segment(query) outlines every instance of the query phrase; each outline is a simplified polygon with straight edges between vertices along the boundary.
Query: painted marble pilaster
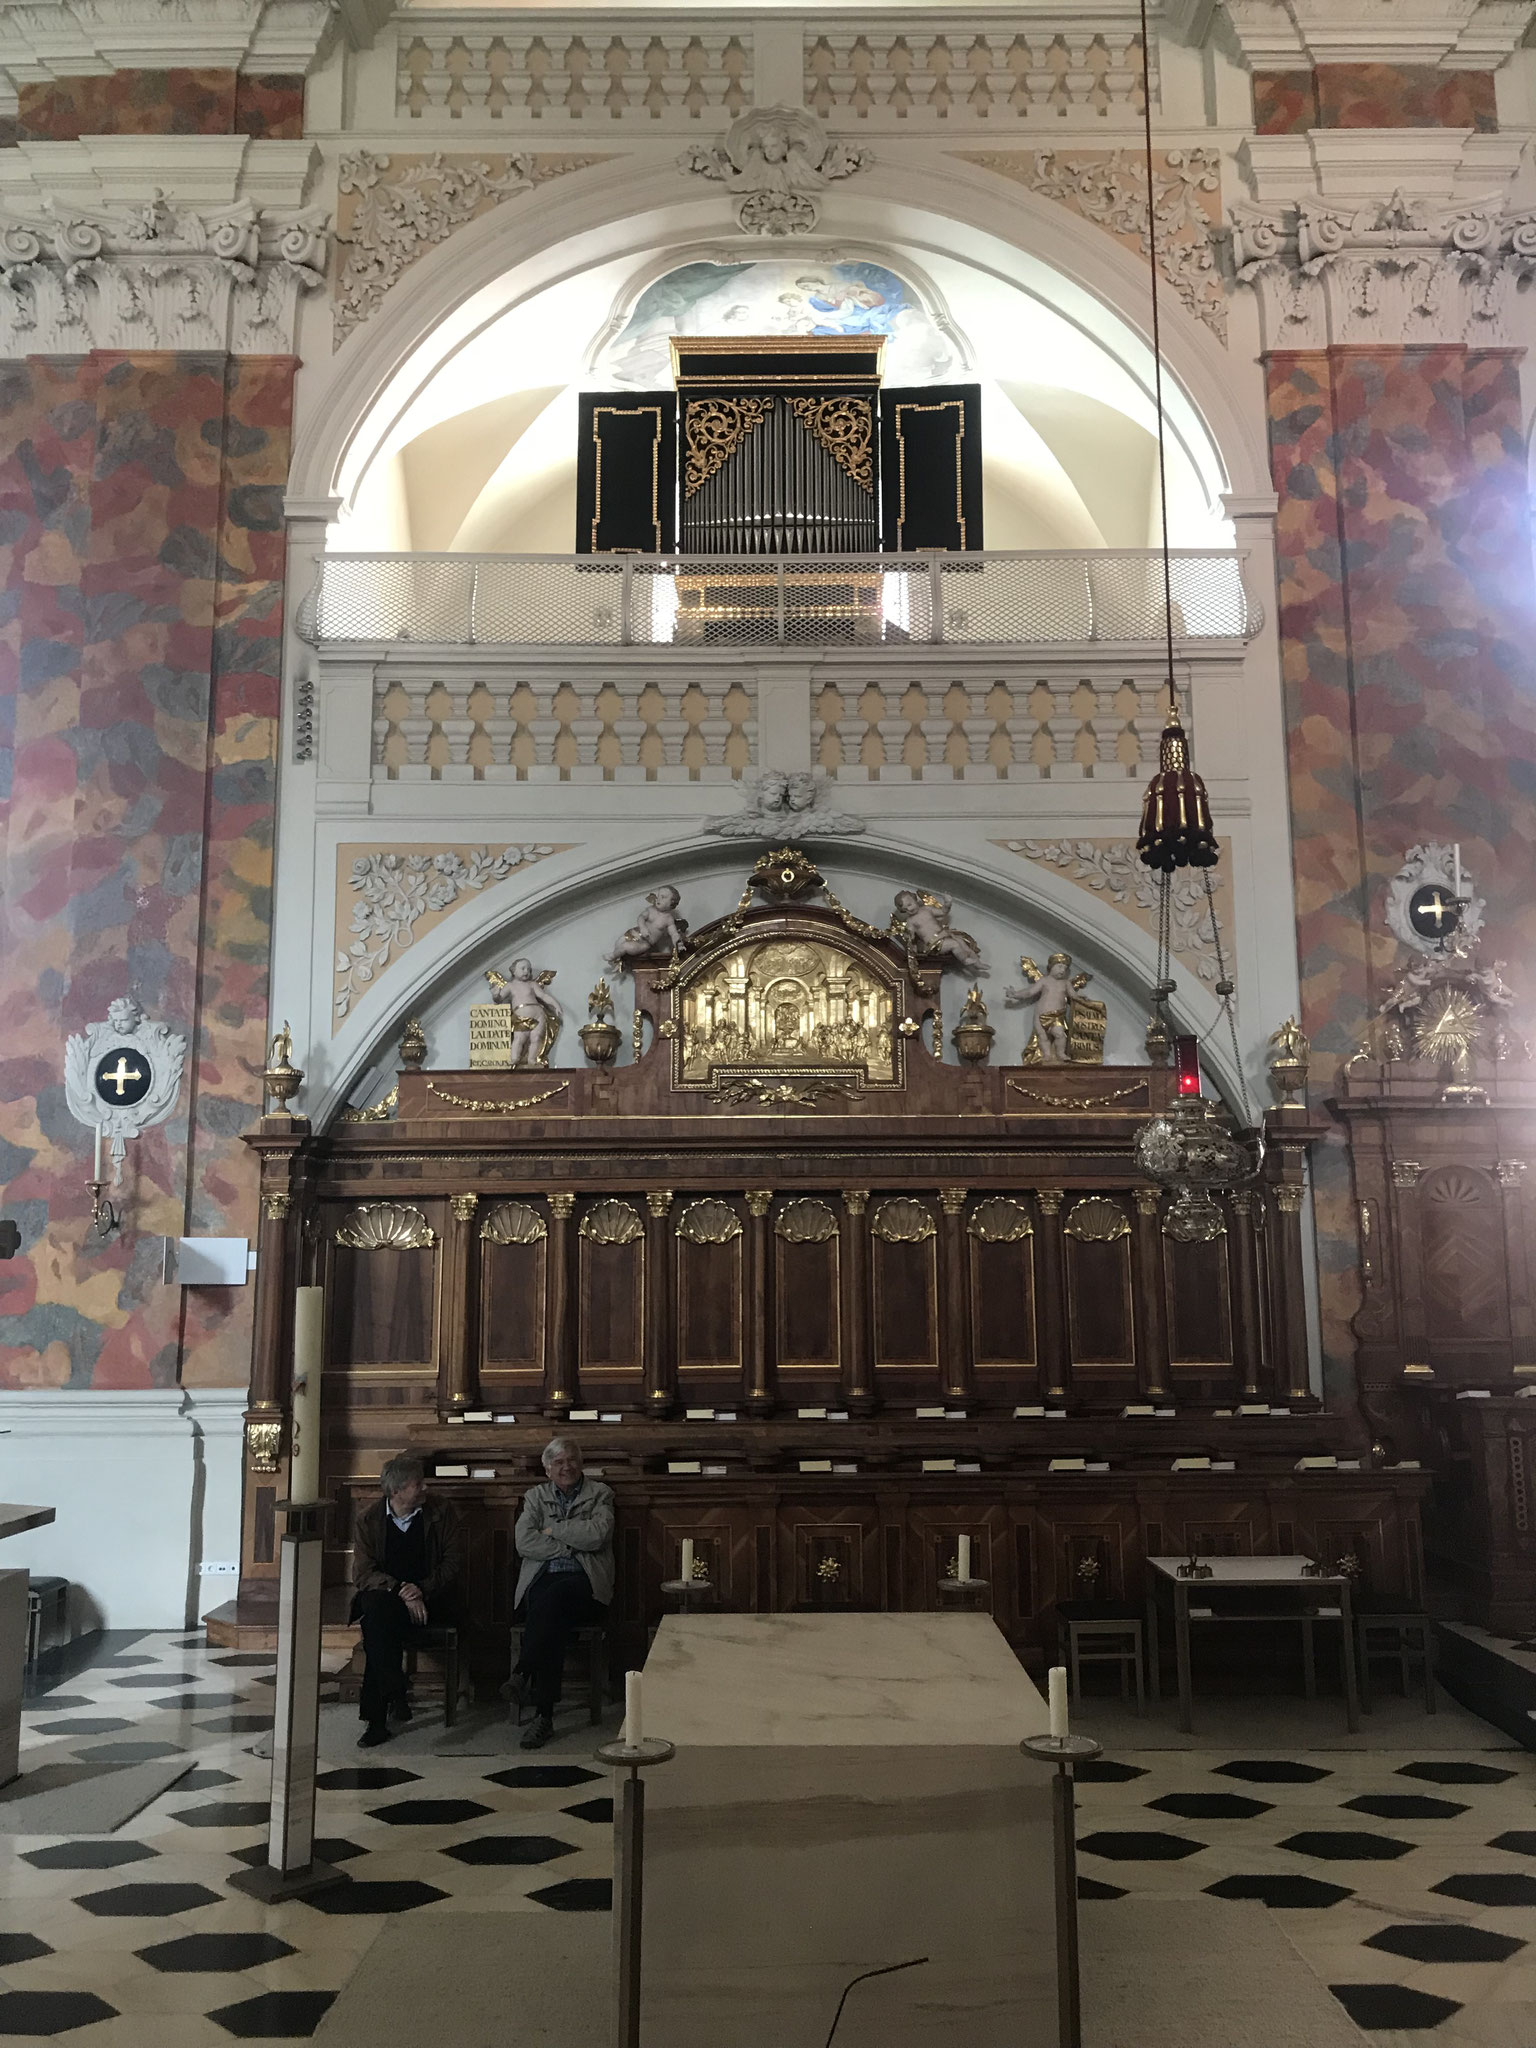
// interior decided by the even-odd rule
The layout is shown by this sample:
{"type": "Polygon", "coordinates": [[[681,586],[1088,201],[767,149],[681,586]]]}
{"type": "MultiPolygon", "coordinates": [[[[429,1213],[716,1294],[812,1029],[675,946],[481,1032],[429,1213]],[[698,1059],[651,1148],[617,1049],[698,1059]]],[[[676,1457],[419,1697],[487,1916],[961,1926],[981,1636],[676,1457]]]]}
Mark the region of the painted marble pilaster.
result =
{"type": "Polygon", "coordinates": [[[1320,64],[1311,70],[1256,71],[1253,76],[1254,128],[1261,135],[1303,134],[1313,129],[1365,128],[1380,129],[1435,127],[1494,134],[1498,129],[1494,76],[1491,70],[1441,70],[1432,65],[1340,62],[1320,64]]]}
{"type": "Polygon", "coordinates": [[[96,354],[70,365],[40,361],[7,366],[0,398],[0,532],[6,601],[0,636],[0,698],[15,705],[14,785],[3,817],[8,874],[0,964],[0,1171],[23,1232],[24,1255],[0,1269],[0,1384],[127,1386],[242,1382],[250,1358],[248,1289],[181,1293],[160,1279],[161,1237],[191,1231],[253,1236],[254,1175],[237,1135],[258,1111],[266,1010],[282,565],[280,494],[288,464],[288,359],[96,354]],[[101,1250],[86,1251],[88,1142],[62,1105],[61,1043],[125,990],[188,1036],[193,1050],[174,1119],[131,1146],[121,1191],[132,1227],[101,1250]]]}
{"type": "MultiPolygon", "coordinates": [[[[1536,908],[1528,885],[1536,850],[1536,706],[1525,653],[1536,625],[1514,358],[1509,353],[1447,346],[1274,353],[1267,360],[1271,457],[1280,506],[1276,529],[1303,1006],[1319,1096],[1360,1041],[1397,954],[1380,912],[1386,886],[1409,846],[1428,839],[1456,840],[1489,903],[1490,945],[1513,958],[1536,958],[1536,908]]],[[[1314,1156],[1326,1371],[1331,1393],[1348,1392],[1359,1253],[1342,1138],[1314,1156]]],[[[1536,1012],[1536,989],[1524,989],[1526,1010],[1536,1012]]]]}
{"type": "Polygon", "coordinates": [[[304,78],[287,74],[241,74],[229,68],[149,70],[129,68],[102,75],[82,75],[23,85],[18,95],[17,139],[27,141],[72,141],[86,135],[246,135],[262,139],[297,139],[303,135],[304,78]]]}

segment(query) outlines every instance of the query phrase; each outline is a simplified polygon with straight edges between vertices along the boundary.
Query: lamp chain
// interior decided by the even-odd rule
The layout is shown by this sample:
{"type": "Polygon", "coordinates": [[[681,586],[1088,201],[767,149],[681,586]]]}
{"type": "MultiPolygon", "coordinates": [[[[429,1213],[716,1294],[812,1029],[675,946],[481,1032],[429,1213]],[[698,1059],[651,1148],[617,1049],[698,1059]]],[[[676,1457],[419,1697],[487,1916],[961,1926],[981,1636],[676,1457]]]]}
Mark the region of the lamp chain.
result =
{"type": "Polygon", "coordinates": [[[1143,115],[1148,214],[1147,225],[1151,299],[1151,315],[1157,443],[1157,464],[1161,527],[1161,551],[1168,695],[1170,716],[1177,713],[1177,693],[1175,681],[1163,385],[1157,235],[1157,199],[1153,156],[1150,71],[1150,40],[1147,0],[1139,0],[1143,77],[1143,115]]]}

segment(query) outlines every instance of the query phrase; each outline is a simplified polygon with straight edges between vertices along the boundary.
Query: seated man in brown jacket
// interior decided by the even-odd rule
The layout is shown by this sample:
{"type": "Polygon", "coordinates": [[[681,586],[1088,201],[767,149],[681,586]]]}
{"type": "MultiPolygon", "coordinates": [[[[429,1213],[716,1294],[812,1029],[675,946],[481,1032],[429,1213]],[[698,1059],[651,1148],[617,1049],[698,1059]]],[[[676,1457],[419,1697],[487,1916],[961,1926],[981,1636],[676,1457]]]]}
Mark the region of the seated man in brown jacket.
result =
{"type": "Polygon", "coordinates": [[[366,1725],[358,1746],[374,1747],[390,1738],[389,1718],[410,1719],[402,1657],[411,1629],[453,1619],[465,1548],[459,1518],[450,1506],[428,1496],[424,1461],[418,1456],[400,1453],[385,1464],[380,1478],[381,1498],[357,1518],[353,1566],[354,1597],[349,1618],[361,1624],[366,1664],[359,1711],[366,1725]]]}

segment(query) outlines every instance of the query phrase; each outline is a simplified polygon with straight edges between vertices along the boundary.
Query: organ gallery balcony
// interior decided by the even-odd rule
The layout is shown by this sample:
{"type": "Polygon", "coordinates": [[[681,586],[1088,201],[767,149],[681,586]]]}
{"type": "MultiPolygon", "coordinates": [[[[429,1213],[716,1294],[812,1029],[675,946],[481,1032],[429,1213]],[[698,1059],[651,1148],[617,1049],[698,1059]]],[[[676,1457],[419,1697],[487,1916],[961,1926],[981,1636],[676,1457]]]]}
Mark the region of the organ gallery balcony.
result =
{"type": "MultiPolygon", "coordinates": [[[[760,649],[1087,646],[1162,643],[1165,629],[1162,565],[1156,550],[1106,550],[1070,552],[985,552],[915,556],[598,556],[383,553],[329,555],[298,614],[297,629],[318,648],[583,648],[760,649]]],[[[1244,645],[1262,626],[1262,611],[1245,586],[1238,552],[1175,549],[1171,564],[1174,639],[1244,645]]]]}

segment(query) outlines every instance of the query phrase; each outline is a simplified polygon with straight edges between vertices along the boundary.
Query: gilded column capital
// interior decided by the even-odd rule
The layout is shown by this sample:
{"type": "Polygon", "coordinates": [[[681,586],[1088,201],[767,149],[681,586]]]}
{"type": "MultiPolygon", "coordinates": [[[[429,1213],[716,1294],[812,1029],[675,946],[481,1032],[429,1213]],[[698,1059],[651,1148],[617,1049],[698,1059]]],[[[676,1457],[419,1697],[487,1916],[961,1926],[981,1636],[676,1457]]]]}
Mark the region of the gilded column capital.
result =
{"type": "Polygon", "coordinates": [[[1421,1172],[1421,1164],[1418,1160],[1404,1159],[1394,1159],[1391,1163],[1391,1172],[1393,1184],[1400,1188],[1411,1188],[1416,1185],[1421,1172]]]}
{"type": "Polygon", "coordinates": [[[575,1197],[572,1192],[551,1193],[548,1198],[552,1215],[556,1218],[562,1220],[568,1219],[573,1212],[575,1197]]]}
{"type": "Polygon", "coordinates": [[[843,1191],[843,1201],[845,1208],[850,1215],[860,1215],[865,1212],[871,1191],[867,1189],[858,1190],[849,1189],[843,1191]]]}
{"type": "Polygon", "coordinates": [[[479,1203],[479,1194],[472,1192],[455,1193],[450,1199],[450,1206],[454,1218],[463,1224],[473,1220],[479,1203]]]}
{"type": "Polygon", "coordinates": [[[664,1219],[668,1214],[674,1198],[673,1190],[649,1190],[645,1197],[648,1211],[651,1216],[664,1219]]]}
{"type": "Polygon", "coordinates": [[[954,1216],[963,1214],[969,1190],[963,1187],[951,1187],[939,1190],[942,1209],[947,1216],[954,1216]]]}
{"type": "Polygon", "coordinates": [[[1059,1214],[1064,1200],[1064,1189],[1055,1189],[1044,1188],[1036,1190],[1036,1196],[1042,1215],[1054,1217],[1059,1214]]]}
{"type": "Polygon", "coordinates": [[[263,1220],[281,1222],[287,1219],[292,1205],[292,1195],[285,1191],[272,1190],[262,1193],[261,1205],[263,1220]]]}
{"type": "Polygon", "coordinates": [[[1155,1217],[1159,1211],[1161,1196],[1159,1189],[1138,1188],[1133,1191],[1138,1214],[1147,1217],[1155,1217]]]}
{"type": "Polygon", "coordinates": [[[1300,1212],[1304,1197],[1304,1189],[1298,1186],[1280,1186],[1275,1189],[1276,1206],[1282,1215],[1294,1215],[1300,1212]]]}
{"type": "Polygon", "coordinates": [[[1515,1189],[1520,1187],[1527,1168],[1527,1162],[1519,1159],[1505,1159],[1497,1162],[1496,1171],[1499,1184],[1506,1189],[1515,1189]]]}
{"type": "Polygon", "coordinates": [[[768,1213],[774,1198],[774,1191],[770,1189],[747,1190],[746,1198],[750,1214],[756,1218],[765,1217],[768,1213]]]}

